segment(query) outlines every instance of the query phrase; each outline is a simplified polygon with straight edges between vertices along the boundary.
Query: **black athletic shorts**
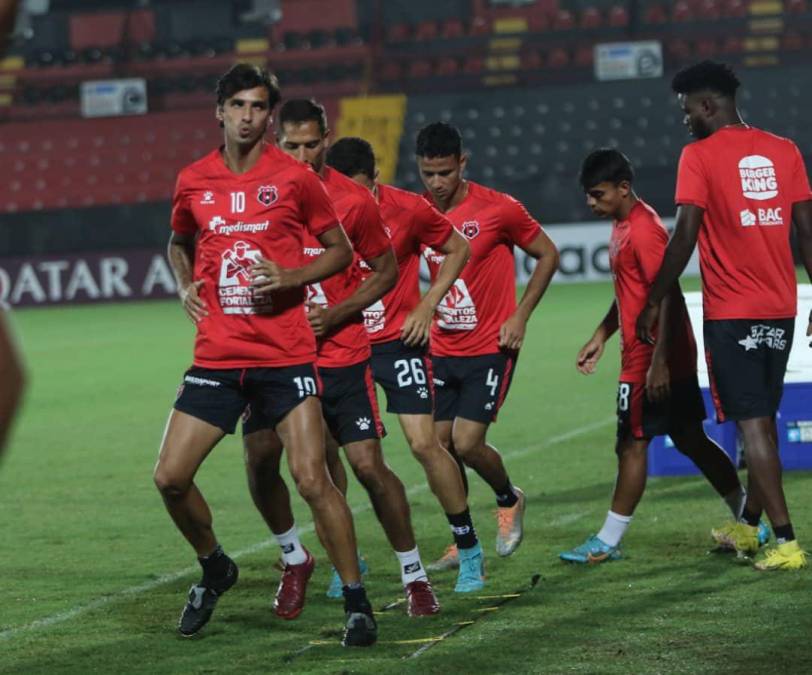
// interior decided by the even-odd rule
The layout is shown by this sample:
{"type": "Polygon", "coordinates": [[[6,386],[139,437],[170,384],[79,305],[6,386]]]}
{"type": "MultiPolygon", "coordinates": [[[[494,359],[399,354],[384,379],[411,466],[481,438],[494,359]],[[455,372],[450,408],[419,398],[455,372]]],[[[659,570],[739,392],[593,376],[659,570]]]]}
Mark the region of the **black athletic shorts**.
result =
{"type": "Polygon", "coordinates": [[[436,421],[449,421],[458,417],[487,424],[496,420],[497,413],[506,398],[513,376],[517,353],[501,353],[478,356],[460,357],[432,356],[433,379],[435,390],[435,412],[434,417],[436,421]]]}
{"type": "Polygon", "coordinates": [[[718,421],[741,420],[763,417],[773,417],[777,412],[782,396],[784,379],[794,333],[794,318],[764,320],[749,319],[723,320],[704,321],[704,341],[711,391],[718,421]]]}
{"type": "MultiPolygon", "coordinates": [[[[382,438],[385,434],[377,402],[371,368],[368,361],[346,367],[329,368],[319,367],[318,372],[321,382],[321,400],[324,419],[331,434],[340,445],[363,440],[382,438]]],[[[252,413],[243,421],[243,435],[271,427],[265,415],[252,413]]]]}
{"type": "Polygon", "coordinates": [[[384,390],[387,400],[387,412],[399,414],[432,414],[434,405],[434,386],[432,380],[432,365],[424,347],[409,347],[400,339],[379,344],[373,344],[371,362],[375,380],[384,390]]]}
{"type": "Polygon", "coordinates": [[[186,372],[175,402],[174,408],[218,427],[227,433],[234,433],[238,421],[249,406],[252,411],[259,411],[273,428],[307,396],[318,396],[319,382],[314,363],[275,368],[253,368],[221,370],[193,367],[186,372]]]}
{"type": "Polygon", "coordinates": [[[646,395],[644,383],[619,382],[617,397],[617,415],[618,419],[617,438],[622,441],[630,436],[637,440],[648,439],[665,434],[688,423],[702,422],[706,417],[705,407],[697,377],[671,382],[671,394],[667,400],[656,403],[651,402],[646,395]]]}

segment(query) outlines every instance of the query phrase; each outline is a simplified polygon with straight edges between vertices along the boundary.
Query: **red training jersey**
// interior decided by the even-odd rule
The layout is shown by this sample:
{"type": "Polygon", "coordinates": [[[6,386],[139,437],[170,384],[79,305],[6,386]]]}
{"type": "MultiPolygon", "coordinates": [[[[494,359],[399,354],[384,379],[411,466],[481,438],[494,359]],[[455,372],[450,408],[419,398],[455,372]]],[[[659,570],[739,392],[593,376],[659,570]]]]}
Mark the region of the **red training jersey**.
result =
{"type": "MultiPolygon", "coordinates": [[[[384,228],[378,206],[371,192],[332,168],[324,167],[323,181],[354,250],[354,261],[348,268],[325,280],[308,286],[308,301],[323,306],[334,306],[352,295],[362,282],[361,261],[375,258],[383,254],[392,246],[384,228]]],[[[356,364],[370,357],[370,344],[364,325],[363,313],[359,312],[357,316],[346,322],[318,342],[318,353],[317,364],[321,367],[341,367],[356,364]]],[[[315,237],[306,236],[304,252],[305,257],[311,259],[321,254],[324,249],[315,237]]]]}
{"type": "MultiPolygon", "coordinates": [[[[668,241],[668,233],[654,209],[642,201],[637,201],[625,221],[614,221],[610,241],[610,264],[613,276],[620,331],[621,363],[620,381],[645,384],[646,375],[651,363],[654,347],[637,339],[635,331],[635,321],[645,306],[650,288],[654,281],[660,268],[668,241]]],[[[677,307],[671,307],[671,311],[680,313],[670,325],[678,327],[674,334],[670,336],[668,364],[672,381],[683,380],[696,374],[697,350],[687,310],[683,299],[677,307]]]]}
{"type": "Polygon", "coordinates": [[[747,126],[728,126],[684,148],[679,163],[675,201],[679,204],[692,204],[705,210],[699,236],[699,251],[703,285],[704,316],[706,320],[729,319],[768,319],[793,317],[796,313],[796,278],[789,238],[793,204],[812,199],[805,166],[797,146],[790,140],[747,126]]]}
{"type": "Polygon", "coordinates": [[[305,317],[303,287],[259,297],[253,293],[249,269],[261,256],[285,267],[302,266],[302,245],[306,234],[316,236],[340,224],[327,194],[316,174],[272,146],[267,146],[256,164],[244,174],[235,174],[225,164],[219,149],[180,170],[173,199],[171,226],[176,233],[189,236],[198,234],[194,265],[194,279],[204,281],[199,293],[210,313],[198,323],[194,351],[194,365],[214,369],[258,367],[282,367],[315,361],[315,340],[305,317]]]}
{"type": "MultiPolygon", "coordinates": [[[[431,336],[431,353],[438,356],[472,356],[498,353],[500,349],[498,342],[500,327],[515,311],[516,303],[514,246],[526,247],[541,233],[541,226],[530,215],[521,203],[510,196],[468,181],[467,195],[459,204],[445,214],[459,232],[469,240],[471,255],[460,276],[438,306],[431,336]]],[[[433,279],[445,257],[428,247],[424,251],[433,279]]]]}
{"type": "Polygon", "coordinates": [[[365,326],[372,343],[377,344],[399,339],[404,322],[420,301],[419,275],[420,253],[424,247],[441,247],[447,242],[453,231],[452,223],[420,195],[386,185],[378,185],[378,200],[381,216],[392,243],[398,264],[399,276],[396,285],[385,296],[365,310],[365,326]]]}

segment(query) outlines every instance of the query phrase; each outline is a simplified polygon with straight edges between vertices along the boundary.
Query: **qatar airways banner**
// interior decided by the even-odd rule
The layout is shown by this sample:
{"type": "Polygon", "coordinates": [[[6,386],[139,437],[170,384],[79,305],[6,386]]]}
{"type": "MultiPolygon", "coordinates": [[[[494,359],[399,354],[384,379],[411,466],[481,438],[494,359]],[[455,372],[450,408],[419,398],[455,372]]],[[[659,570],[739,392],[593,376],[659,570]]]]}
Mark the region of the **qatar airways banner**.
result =
{"type": "Polygon", "coordinates": [[[129,250],[112,253],[96,253],[18,258],[0,258],[0,304],[3,308],[40,306],[73,303],[84,303],[176,297],[176,287],[173,275],[162,251],[150,250],[129,250]]]}
{"type": "MultiPolygon", "coordinates": [[[[0,258],[0,307],[26,307],[62,304],[176,298],[176,284],[163,251],[143,250],[17,258],[0,258]]],[[[561,257],[560,268],[552,281],[559,283],[611,280],[608,254],[611,224],[599,222],[546,226],[545,230],[558,247],[561,257]]],[[[535,266],[535,260],[517,248],[515,252],[515,274],[519,284],[526,283],[535,266]]],[[[700,273],[695,252],[685,273],[695,275],[700,273]]],[[[428,278],[424,260],[421,275],[424,284],[428,278]]],[[[669,227],[674,223],[672,219],[664,223],[669,227]]]]}

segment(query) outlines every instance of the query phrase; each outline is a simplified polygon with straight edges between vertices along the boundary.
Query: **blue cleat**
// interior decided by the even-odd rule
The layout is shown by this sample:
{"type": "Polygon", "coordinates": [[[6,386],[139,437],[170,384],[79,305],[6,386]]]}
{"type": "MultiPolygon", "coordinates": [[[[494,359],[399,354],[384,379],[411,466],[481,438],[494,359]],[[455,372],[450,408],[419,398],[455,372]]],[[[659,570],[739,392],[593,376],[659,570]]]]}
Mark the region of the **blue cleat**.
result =
{"type": "Polygon", "coordinates": [[[757,536],[758,540],[759,547],[766,545],[770,539],[770,529],[766,523],[761,519],[758,526],[758,532],[757,536]]]}
{"type": "Polygon", "coordinates": [[[457,581],[454,590],[458,593],[468,593],[478,591],[484,588],[484,559],[481,545],[478,541],[475,546],[469,549],[459,549],[459,569],[457,581]]]}
{"type": "MultiPolygon", "coordinates": [[[[333,599],[339,599],[343,598],[343,585],[339,575],[333,566],[330,584],[326,592],[326,597],[333,599]]],[[[359,553],[359,566],[362,578],[368,573],[368,566],[364,558],[359,553]]]]}
{"type": "Polygon", "coordinates": [[[618,547],[612,547],[605,543],[595,535],[591,535],[584,543],[568,551],[560,553],[559,556],[564,561],[582,564],[595,564],[607,561],[612,561],[620,559],[622,555],[618,547]]]}

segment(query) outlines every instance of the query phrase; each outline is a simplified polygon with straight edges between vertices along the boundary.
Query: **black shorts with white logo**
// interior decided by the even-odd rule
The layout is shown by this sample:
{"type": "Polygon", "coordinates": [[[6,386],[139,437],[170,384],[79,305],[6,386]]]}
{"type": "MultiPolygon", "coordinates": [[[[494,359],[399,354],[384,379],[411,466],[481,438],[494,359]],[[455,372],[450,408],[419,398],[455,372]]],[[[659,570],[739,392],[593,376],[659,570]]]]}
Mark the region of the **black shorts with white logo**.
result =
{"type": "Polygon", "coordinates": [[[653,403],[647,398],[644,383],[619,382],[617,396],[617,415],[618,419],[617,438],[622,441],[630,436],[637,440],[650,439],[656,436],[670,433],[673,429],[682,428],[688,424],[702,422],[707,417],[697,376],[686,379],[672,382],[670,386],[670,397],[665,401],[653,403]]]}
{"type": "Polygon", "coordinates": [[[458,417],[487,424],[496,420],[497,413],[506,398],[511,382],[518,354],[514,352],[501,352],[494,354],[466,357],[432,356],[433,378],[435,389],[435,412],[434,417],[436,421],[449,421],[458,417]]]}
{"type": "Polygon", "coordinates": [[[373,344],[371,362],[375,381],[384,389],[387,400],[387,412],[399,414],[432,414],[434,405],[434,391],[432,379],[432,365],[424,347],[409,347],[400,339],[380,344],[373,344]]]}
{"type": "Polygon", "coordinates": [[[218,427],[227,433],[234,433],[237,423],[246,410],[257,411],[268,421],[268,425],[273,428],[294,408],[307,397],[318,395],[319,383],[314,363],[275,368],[215,369],[192,367],[186,372],[173,408],[218,427]]]}
{"type": "MultiPolygon", "coordinates": [[[[321,398],[323,415],[329,431],[340,445],[370,439],[380,439],[386,434],[378,408],[371,368],[368,361],[346,367],[329,368],[319,367],[318,372],[321,382],[321,398]]],[[[262,414],[256,414],[252,411],[243,423],[243,434],[246,435],[258,430],[270,428],[269,420],[262,414]]]]}
{"type": "Polygon", "coordinates": [[[718,421],[741,420],[763,417],[773,417],[777,412],[782,396],[784,379],[794,333],[794,318],[779,319],[756,319],[710,320],[704,322],[704,335],[706,358],[712,395],[718,421]]]}

